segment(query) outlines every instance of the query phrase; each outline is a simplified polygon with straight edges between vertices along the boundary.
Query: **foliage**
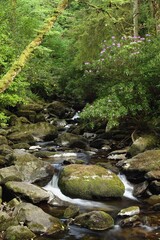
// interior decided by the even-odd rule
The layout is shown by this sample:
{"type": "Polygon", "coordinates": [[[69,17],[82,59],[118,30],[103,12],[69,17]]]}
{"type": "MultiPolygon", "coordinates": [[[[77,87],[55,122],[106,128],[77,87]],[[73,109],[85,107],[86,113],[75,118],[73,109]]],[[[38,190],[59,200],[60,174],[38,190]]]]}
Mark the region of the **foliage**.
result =
{"type": "Polygon", "coordinates": [[[112,42],[108,44],[104,41],[99,59],[91,63],[87,62],[84,65],[84,69],[83,82],[89,82],[92,77],[92,82],[96,82],[97,84],[91,86],[93,92],[97,91],[97,100],[91,105],[87,105],[82,115],[83,118],[88,119],[93,119],[98,118],[107,120],[109,128],[117,125],[120,119],[127,116],[134,117],[138,115],[143,118],[151,113],[154,108],[154,113],[158,113],[160,109],[158,92],[160,92],[159,85],[160,66],[159,62],[160,52],[160,46],[159,39],[147,37],[145,38],[123,38],[120,40],[116,40],[113,36],[112,42]]]}

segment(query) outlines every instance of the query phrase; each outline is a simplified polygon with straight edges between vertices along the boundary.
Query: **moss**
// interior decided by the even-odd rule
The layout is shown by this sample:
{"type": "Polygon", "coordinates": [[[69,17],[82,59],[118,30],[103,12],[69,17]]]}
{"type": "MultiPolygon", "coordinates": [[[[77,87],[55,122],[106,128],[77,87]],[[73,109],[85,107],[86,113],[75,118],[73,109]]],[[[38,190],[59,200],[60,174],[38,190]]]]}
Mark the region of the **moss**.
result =
{"type": "Polygon", "coordinates": [[[62,172],[60,176],[59,183],[59,185],[63,193],[72,197],[79,197],[87,199],[98,198],[118,197],[122,197],[125,189],[123,184],[119,178],[113,173],[99,166],[90,166],[92,165],[87,166],[75,164],[75,166],[67,166],[62,172]]]}

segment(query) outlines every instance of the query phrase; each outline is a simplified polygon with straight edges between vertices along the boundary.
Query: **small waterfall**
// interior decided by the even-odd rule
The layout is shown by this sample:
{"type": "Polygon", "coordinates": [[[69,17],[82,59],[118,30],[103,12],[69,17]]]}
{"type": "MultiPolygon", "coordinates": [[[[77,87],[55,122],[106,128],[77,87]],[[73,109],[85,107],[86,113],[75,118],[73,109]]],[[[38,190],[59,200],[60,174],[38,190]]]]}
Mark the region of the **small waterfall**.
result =
{"type": "Polygon", "coordinates": [[[125,187],[125,192],[123,196],[130,199],[138,201],[136,197],[133,196],[133,185],[129,182],[124,174],[120,174],[118,175],[121,180],[123,183],[125,187]]]}

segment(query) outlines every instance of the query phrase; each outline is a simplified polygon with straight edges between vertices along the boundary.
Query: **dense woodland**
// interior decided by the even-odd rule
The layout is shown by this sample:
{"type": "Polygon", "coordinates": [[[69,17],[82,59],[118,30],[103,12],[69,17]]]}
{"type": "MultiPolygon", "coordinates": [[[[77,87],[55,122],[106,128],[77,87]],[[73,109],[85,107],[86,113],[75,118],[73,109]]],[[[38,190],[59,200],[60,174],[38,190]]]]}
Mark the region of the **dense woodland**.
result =
{"type": "Polygon", "coordinates": [[[72,99],[78,103],[82,103],[86,106],[80,116],[93,124],[95,120],[106,121],[108,129],[119,124],[122,120],[131,121],[138,125],[143,125],[145,121],[150,124],[155,130],[159,121],[160,101],[160,0],[71,0],[67,1],[53,0],[0,0],[0,74],[1,78],[0,87],[0,106],[1,110],[0,117],[1,126],[5,126],[8,122],[9,118],[6,111],[14,107],[18,104],[33,101],[49,101],[58,97],[62,97],[69,101],[72,99]]]}

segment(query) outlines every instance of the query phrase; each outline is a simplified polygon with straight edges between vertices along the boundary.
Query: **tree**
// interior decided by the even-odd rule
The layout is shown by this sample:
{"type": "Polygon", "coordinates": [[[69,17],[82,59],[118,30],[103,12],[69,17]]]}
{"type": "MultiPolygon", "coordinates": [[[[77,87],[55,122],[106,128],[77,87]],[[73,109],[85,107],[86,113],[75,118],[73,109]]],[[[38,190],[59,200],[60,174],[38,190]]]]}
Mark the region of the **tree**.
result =
{"type": "Polygon", "coordinates": [[[139,30],[139,26],[138,22],[139,16],[139,0],[134,0],[133,3],[133,34],[136,38],[139,34],[138,35],[139,30]]]}
{"type": "Polygon", "coordinates": [[[56,21],[59,16],[68,5],[68,0],[63,0],[58,6],[55,12],[54,11],[54,16],[50,17],[52,18],[47,19],[46,23],[42,29],[38,32],[37,36],[25,49],[21,54],[19,58],[15,61],[10,69],[2,78],[0,84],[0,93],[4,92],[9,86],[15,78],[25,65],[31,54],[35,49],[36,47],[40,45],[43,40],[44,36],[49,32],[53,25],[56,21]]]}

